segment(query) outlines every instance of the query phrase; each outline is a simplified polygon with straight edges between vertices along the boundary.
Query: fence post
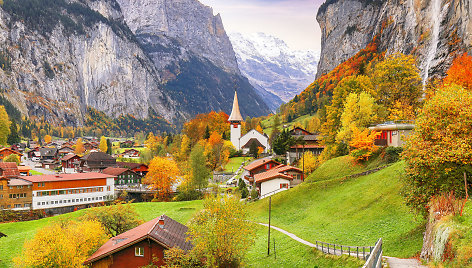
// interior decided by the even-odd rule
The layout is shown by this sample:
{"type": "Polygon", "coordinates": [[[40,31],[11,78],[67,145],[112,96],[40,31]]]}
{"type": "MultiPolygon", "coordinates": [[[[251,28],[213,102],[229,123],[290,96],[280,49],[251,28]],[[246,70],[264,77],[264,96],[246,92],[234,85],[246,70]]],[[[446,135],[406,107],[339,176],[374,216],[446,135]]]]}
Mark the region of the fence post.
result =
{"type": "Polygon", "coordinates": [[[323,245],[324,245],[322,241],[321,243],[322,251],[324,254],[324,249],[323,245]]]}
{"type": "Polygon", "coordinates": [[[342,257],[343,253],[342,245],[340,246],[341,248],[341,255],[342,257]]]}
{"type": "Polygon", "coordinates": [[[359,252],[358,247],[356,247],[357,255],[358,260],[359,258],[359,252]]]}
{"type": "Polygon", "coordinates": [[[350,246],[348,246],[348,251],[350,257],[350,246]]]}
{"type": "Polygon", "coordinates": [[[327,243],[328,249],[328,254],[330,254],[329,245],[329,243],[327,243]]]}
{"type": "Polygon", "coordinates": [[[365,247],[363,247],[363,256],[364,260],[366,260],[365,253],[365,247]]]}

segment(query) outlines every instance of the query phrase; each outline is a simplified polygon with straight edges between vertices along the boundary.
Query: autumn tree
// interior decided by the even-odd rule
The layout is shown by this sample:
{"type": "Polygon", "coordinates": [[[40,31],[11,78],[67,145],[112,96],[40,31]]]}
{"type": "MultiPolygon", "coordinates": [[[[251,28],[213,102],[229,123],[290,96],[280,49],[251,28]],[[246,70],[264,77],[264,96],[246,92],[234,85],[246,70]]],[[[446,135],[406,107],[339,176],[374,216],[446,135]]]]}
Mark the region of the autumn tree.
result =
{"type": "Polygon", "coordinates": [[[0,105],[0,145],[6,145],[8,136],[10,133],[10,123],[8,115],[4,107],[5,106],[0,105]]]}
{"type": "Polygon", "coordinates": [[[108,238],[102,226],[97,221],[84,221],[80,222],[70,221],[68,222],[58,222],[38,230],[33,238],[25,243],[23,249],[22,256],[14,258],[15,264],[20,267],[83,267],[83,262],[103,244],[108,240],[108,238]]]}
{"type": "Polygon", "coordinates": [[[184,124],[182,134],[186,135],[189,139],[192,147],[200,140],[205,139],[205,134],[208,126],[208,133],[216,132],[223,136],[223,133],[229,131],[229,125],[228,120],[229,116],[223,112],[216,112],[212,111],[212,112],[205,114],[198,114],[195,118],[184,124]]]}
{"type": "Polygon", "coordinates": [[[260,124],[258,124],[255,130],[261,133],[262,135],[264,133],[262,128],[260,124]]]}
{"type": "Polygon", "coordinates": [[[306,151],[308,152],[304,152],[301,158],[299,159],[298,166],[300,169],[304,170],[305,175],[308,175],[312,173],[318,166],[317,157],[310,151],[306,151]]]}
{"type": "Polygon", "coordinates": [[[352,156],[358,161],[361,162],[367,161],[373,154],[377,148],[374,144],[375,140],[381,132],[373,131],[368,130],[370,129],[363,129],[362,131],[355,127],[353,130],[353,138],[349,142],[349,146],[352,147],[350,154],[352,156]]]}
{"type": "Polygon", "coordinates": [[[171,159],[163,157],[156,157],[150,161],[149,170],[143,181],[146,184],[150,185],[151,188],[157,191],[154,197],[158,197],[162,199],[167,198],[171,192],[171,187],[177,180],[180,173],[177,165],[175,161],[171,159]]]}
{"type": "Polygon", "coordinates": [[[3,159],[3,162],[13,162],[17,164],[18,165],[20,165],[21,161],[19,156],[16,154],[11,154],[9,155],[3,159]]]}
{"type": "Polygon", "coordinates": [[[255,235],[253,223],[248,220],[248,212],[245,206],[237,198],[226,196],[224,197],[212,198],[204,200],[204,209],[199,212],[191,221],[189,227],[189,234],[192,240],[194,247],[190,254],[197,257],[193,259],[206,260],[206,267],[239,267],[247,251],[253,243],[255,235]]]}
{"type": "Polygon", "coordinates": [[[392,120],[415,119],[415,110],[419,107],[422,94],[422,80],[417,67],[415,58],[410,55],[394,54],[374,65],[371,74],[371,79],[375,92],[374,96],[379,104],[387,108],[389,112],[388,118],[392,120]]]}
{"type": "Polygon", "coordinates": [[[280,128],[281,124],[280,119],[278,115],[274,115],[274,118],[273,123],[271,127],[271,133],[269,138],[269,142],[272,146],[273,148],[273,143],[280,133],[280,128]]]}
{"type": "Polygon", "coordinates": [[[99,148],[101,152],[107,153],[108,149],[108,147],[107,140],[105,136],[101,136],[100,141],[99,148]]]}
{"type": "Polygon", "coordinates": [[[111,140],[109,139],[106,140],[107,145],[107,149],[106,153],[112,155],[113,153],[113,144],[111,140]]]}
{"type": "Polygon", "coordinates": [[[51,136],[46,134],[45,136],[44,134],[44,142],[46,143],[50,143],[52,141],[52,137],[51,136]]]}
{"type": "Polygon", "coordinates": [[[113,237],[125,232],[138,226],[143,223],[135,209],[131,204],[127,203],[116,203],[116,204],[109,206],[94,207],[86,211],[86,213],[82,216],[82,220],[91,221],[96,221],[100,223],[103,227],[105,231],[108,236],[113,237]]]}
{"type": "Polygon", "coordinates": [[[229,146],[230,142],[225,141],[220,134],[216,132],[212,132],[208,141],[206,145],[205,152],[206,157],[207,155],[207,159],[208,167],[212,170],[221,168],[224,164],[228,162],[229,156],[229,146]]]}
{"type": "Polygon", "coordinates": [[[9,144],[11,145],[19,143],[21,140],[19,135],[18,132],[17,123],[16,125],[15,121],[12,121],[10,125],[10,132],[7,138],[7,144],[9,144]]]}
{"type": "Polygon", "coordinates": [[[444,81],[445,84],[456,84],[468,90],[472,90],[472,56],[465,53],[454,59],[452,64],[447,73],[447,76],[444,81]]]}
{"type": "Polygon", "coordinates": [[[181,139],[179,155],[179,159],[182,161],[184,161],[188,159],[191,149],[190,139],[189,139],[187,135],[183,134],[181,139]]]}
{"type": "Polygon", "coordinates": [[[459,197],[465,196],[464,181],[464,172],[470,176],[472,163],[472,91],[456,85],[449,85],[438,89],[433,97],[425,102],[424,106],[416,121],[415,131],[406,144],[403,156],[407,163],[407,175],[404,192],[407,203],[417,211],[426,215],[428,203],[432,196],[447,192],[454,191],[455,195],[459,197]]]}
{"type": "Polygon", "coordinates": [[[210,172],[206,165],[206,159],[204,155],[205,148],[201,144],[197,144],[192,150],[189,158],[191,169],[191,184],[196,188],[201,190],[208,186],[208,180],[210,176],[210,172]]]}
{"type": "Polygon", "coordinates": [[[84,144],[82,138],[78,138],[76,142],[75,149],[75,154],[80,155],[82,155],[85,151],[84,144]]]}

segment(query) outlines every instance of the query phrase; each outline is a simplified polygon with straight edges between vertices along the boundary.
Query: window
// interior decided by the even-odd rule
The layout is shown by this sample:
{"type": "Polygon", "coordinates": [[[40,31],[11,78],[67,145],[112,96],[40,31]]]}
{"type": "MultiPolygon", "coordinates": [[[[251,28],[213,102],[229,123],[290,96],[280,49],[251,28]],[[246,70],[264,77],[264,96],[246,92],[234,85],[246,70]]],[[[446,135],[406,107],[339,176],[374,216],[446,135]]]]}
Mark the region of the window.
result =
{"type": "Polygon", "coordinates": [[[41,204],[41,202],[37,202],[37,205],[40,206],[41,204]]]}
{"type": "Polygon", "coordinates": [[[23,206],[20,204],[15,204],[14,207],[16,208],[20,208],[23,206]]]}
{"type": "Polygon", "coordinates": [[[3,185],[0,185],[0,190],[3,190],[3,185]]]}
{"type": "Polygon", "coordinates": [[[288,189],[288,183],[281,183],[280,185],[280,189],[284,188],[288,189]]]}
{"type": "Polygon", "coordinates": [[[135,256],[145,257],[144,256],[144,247],[135,247],[135,256]]]}

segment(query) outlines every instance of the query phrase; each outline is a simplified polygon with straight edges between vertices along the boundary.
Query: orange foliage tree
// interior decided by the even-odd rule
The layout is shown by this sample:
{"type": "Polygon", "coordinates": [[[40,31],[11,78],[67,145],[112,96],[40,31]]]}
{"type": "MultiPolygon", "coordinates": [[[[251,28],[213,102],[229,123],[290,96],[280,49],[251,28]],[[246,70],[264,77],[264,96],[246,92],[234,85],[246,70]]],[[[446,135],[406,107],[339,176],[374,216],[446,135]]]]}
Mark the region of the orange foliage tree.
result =
{"type": "Polygon", "coordinates": [[[182,132],[184,134],[190,139],[192,146],[196,144],[199,140],[203,139],[205,134],[205,130],[208,126],[210,132],[216,132],[222,135],[229,130],[229,125],[228,120],[229,116],[223,112],[216,112],[212,111],[212,112],[205,114],[198,114],[195,118],[184,124],[182,132]]]}
{"type": "Polygon", "coordinates": [[[82,138],[78,138],[80,139],[77,139],[75,147],[75,153],[78,155],[82,155],[85,151],[85,150],[82,138]]]}
{"type": "Polygon", "coordinates": [[[171,192],[171,187],[177,180],[180,173],[177,164],[174,160],[168,158],[160,157],[156,157],[151,160],[148,173],[144,179],[143,183],[150,185],[151,188],[158,192],[154,196],[163,199],[167,198],[171,192]]]}
{"type": "Polygon", "coordinates": [[[472,56],[465,53],[454,59],[452,64],[450,68],[447,73],[447,76],[444,81],[445,84],[456,84],[461,86],[469,90],[472,90],[472,56]]]}
{"type": "Polygon", "coordinates": [[[367,161],[374,152],[376,148],[374,144],[375,139],[379,136],[380,132],[374,131],[370,132],[369,128],[362,131],[360,131],[355,127],[353,138],[349,143],[350,146],[354,148],[350,153],[351,156],[355,157],[357,161],[367,161]]]}

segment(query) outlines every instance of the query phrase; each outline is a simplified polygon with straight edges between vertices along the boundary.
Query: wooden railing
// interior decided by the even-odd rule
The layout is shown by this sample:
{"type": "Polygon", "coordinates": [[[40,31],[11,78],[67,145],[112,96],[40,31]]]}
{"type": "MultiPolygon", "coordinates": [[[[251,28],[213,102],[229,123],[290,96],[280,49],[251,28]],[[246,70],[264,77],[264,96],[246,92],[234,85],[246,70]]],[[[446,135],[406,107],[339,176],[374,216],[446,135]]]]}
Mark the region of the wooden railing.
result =
{"type": "Polygon", "coordinates": [[[373,251],[374,250],[374,246],[350,246],[327,243],[319,241],[316,241],[315,244],[317,249],[321,251],[326,254],[336,255],[339,256],[346,255],[353,256],[359,259],[367,260],[373,251]]]}
{"type": "Polygon", "coordinates": [[[381,268],[382,266],[382,258],[383,254],[382,245],[382,238],[380,238],[377,242],[374,248],[366,262],[362,268],[381,268]]]}

